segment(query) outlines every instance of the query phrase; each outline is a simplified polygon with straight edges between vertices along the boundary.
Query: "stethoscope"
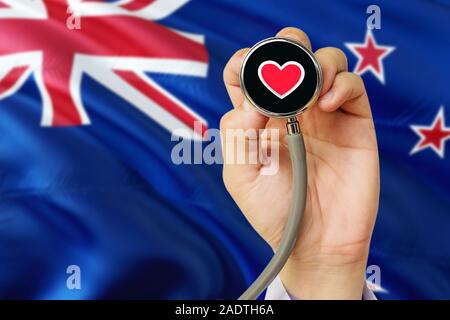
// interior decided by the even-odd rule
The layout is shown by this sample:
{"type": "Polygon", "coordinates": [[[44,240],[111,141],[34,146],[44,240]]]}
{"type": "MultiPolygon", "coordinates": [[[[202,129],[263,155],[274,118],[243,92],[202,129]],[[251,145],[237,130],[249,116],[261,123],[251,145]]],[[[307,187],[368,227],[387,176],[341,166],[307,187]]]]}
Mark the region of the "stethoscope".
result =
{"type": "Polygon", "coordinates": [[[304,142],[297,116],[305,111],[317,101],[322,87],[322,74],[320,66],[312,52],[301,44],[288,38],[276,37],[266,39],[253,46],[245,57],[240,70],[240,83],[246,98],[259,112],[268,117],[287,119],[286,125],[288,146],[291,160],[293,177],[292,198],[288,218],[280,244],[273,257],[263,271],[246,291],[240,296],[238,300],[255,300],[277,276],[290,256],[296,242],[305,207],[307,192],[307,177],[306,154],[304,142]]]}

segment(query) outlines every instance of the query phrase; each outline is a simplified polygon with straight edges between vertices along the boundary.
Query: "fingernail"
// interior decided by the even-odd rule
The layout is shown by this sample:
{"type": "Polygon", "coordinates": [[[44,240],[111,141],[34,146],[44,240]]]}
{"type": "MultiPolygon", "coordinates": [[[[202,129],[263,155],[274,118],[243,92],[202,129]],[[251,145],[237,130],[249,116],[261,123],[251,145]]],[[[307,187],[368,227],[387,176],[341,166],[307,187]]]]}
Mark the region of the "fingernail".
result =
{"type": "Polygon", "coordinates": [[[332,99],[334,95],[334,92],[330,90],[331,91],[329,91],[324,95],[320,98],[320,101],[328,101],[332,99]]]}

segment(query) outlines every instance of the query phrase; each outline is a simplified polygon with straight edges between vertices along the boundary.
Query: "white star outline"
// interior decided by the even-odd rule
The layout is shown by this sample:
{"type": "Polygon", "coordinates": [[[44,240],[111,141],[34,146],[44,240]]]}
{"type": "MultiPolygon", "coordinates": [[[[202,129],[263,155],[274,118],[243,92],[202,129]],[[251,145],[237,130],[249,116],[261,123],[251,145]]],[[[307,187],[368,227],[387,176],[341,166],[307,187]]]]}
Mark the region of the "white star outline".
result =
{"type": "Polygon", "coordinates": [[[445,149],[445,141],[450,140],[450,136],[445,137],[441,143],[442,148],[438,148],[433,144],[429,144],[422,146],[419,145],[424,141],[426,137],[420,132],[421,129],[425,129],[432,130],[436,125],[439,120],[441,120],[442,127],[440,128],[443,130],[449,130],[450,132],[450,127],[445,126],[445,120],[444,107],[445,106],[441,105],[438,112],[435,117],[431,125],[428,126],[424,125],[410,125],[410,128],[421,138],[412,149],[410,152],[410,156],[427,148],[431,148],[440,158],[444,159],[445,149]]]}
{"type": "Polygon", "coordinates": [[[379,45],[376,40],[371,30],[367,29],[364,42],[362,43],[358,43],[348,42],[344,45],[357,57],[358,61],[355,66],[353,72],[357,73],[358,75],[362,75],[369,71],[384,85],[385,83],[385,76],[384,65],[383,60],[393,52],[396,48],[395,46],[379,45]],[[371,65],[367,66],[361,71],[357,72],[363,60],[363,56],[354,48],[357,47],[367,47],[369,42],[370,37],[371,38],[376,49],[383,49],[387,50],[379,57],[380,69],[380,73],[371,65]]]}

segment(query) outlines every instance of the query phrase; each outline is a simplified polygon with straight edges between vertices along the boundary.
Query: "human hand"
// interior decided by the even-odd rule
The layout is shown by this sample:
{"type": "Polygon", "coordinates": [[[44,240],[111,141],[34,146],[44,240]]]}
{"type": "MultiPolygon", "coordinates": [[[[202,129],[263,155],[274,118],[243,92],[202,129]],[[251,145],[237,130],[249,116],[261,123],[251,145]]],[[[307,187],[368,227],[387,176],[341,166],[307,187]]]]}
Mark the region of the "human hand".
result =
{"type": "MultiPolygon", "coordinates": [[[[368,98],[361,77],[347,71],[347,61],[343,52],[336,48],[322,48],[314,53],[323,71],[323,87],[318,102],[298,118],[304,138],[307,153],[308,187],[307,201],[301,228],[295,248],[280,276],[289,293],[302,299],[361,299],[369,246],[378,207],[379,189],[379,166],[376,136],[368,98]]],[[[223,172],[224,182],[229,192],[255,230],[276,250],[284,229],[291,201],[292,171],[288,149],[284,138],[286,134],[285,120],[270,119],[256,112],[245,99],[239,83],[239,68],[248,49],[242,49],[231,58],[224,71],[224,80],[234,108],[223,116],[221,123],[225,162],[223,172]],[[232,141],[227,141],[225,131],[231,129],[279,129],[279,169],[276,175],[263,175],[260,170],[271,164],[237,164],[227,160],[226,147],[232,141]]],[[[293,28],[285,28],[277,35],[291,38],[310,48],[310,41],[303,31],[293,28]]],[[[260,135],[259,140],[265,139],[260,135]]]]}

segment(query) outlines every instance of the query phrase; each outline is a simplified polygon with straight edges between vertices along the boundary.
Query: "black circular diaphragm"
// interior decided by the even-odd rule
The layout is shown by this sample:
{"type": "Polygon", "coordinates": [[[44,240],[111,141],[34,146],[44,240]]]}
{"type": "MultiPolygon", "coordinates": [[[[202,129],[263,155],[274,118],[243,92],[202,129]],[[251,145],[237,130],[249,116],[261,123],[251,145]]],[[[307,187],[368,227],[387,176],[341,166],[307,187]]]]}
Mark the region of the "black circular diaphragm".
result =
{"type": "Polygon", "coordinates": [[[322,84],[322,76],[320,66],[312,52],[301,44],[287,38],[276,37],[266,39],[258,43],[249,51],[244,59],[240,72],[241,87],[248,100],[258,110],[266,116],[280,118],[292,117],[304,111],[317,100],[322,84]]]}

